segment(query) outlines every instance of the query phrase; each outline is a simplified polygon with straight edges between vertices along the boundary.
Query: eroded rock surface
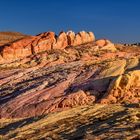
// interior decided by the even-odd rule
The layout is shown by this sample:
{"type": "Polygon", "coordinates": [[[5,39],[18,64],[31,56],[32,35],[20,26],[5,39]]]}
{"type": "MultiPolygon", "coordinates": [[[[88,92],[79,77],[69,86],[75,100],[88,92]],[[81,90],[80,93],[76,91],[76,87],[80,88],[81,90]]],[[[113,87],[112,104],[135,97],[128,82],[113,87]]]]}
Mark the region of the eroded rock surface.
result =
{"type": "Polygon", "coordinates": [[[68,46],[75,46],[95,41],[95,38],[93,33],[91,32],[87,32],[83,31],[76,34],[74,32],[70,31],[66,32],[68,33],[63,32],[59,32],[61,33],[57,36],[54,32],[45,32],[40,34],[36,36],[29,36],[14,42],[8,45],[7,44],[0,47],[0,64],[10,62],[33,55],[46,51],[57,49],[64,49],[68,46]]]}
{"type": "Polygon", "coordinates": [[[95,41],[94,33],[81,31],[77,34],[71,31],[66,33],[62,31],[58,37],[52,32],[47,32],[34,36],[25,38],[1,49],[0,72],[0,118],[18,118],[38,116],[51,112],[62,111],[76,106],[97,103],[107,104],[118,103],[124,104],[127,103],[140,103],[139,71],[140,65],[139,66],[140,48],[132,47],[126,47],[122,45],[114,45],[111,41],[104,39],[95,41]],[[21,56],[25,53],[24,57],[21,56]]]}
{"type": "Polygon", "coordinates": [[[140,138],[140,122],[139,124],[140,118],[140,108],[138,108],[137,104],[119,105],[112,104],[108,105],[102,104],[93,104],[95,105],[90,105],[75,107],[75,108],[60,112],[55,113],[51,113],[47,115],[43,115],[38,117],[34,117],[21,119],[1,119],[0,122],[0,138],[5,139],[39,139],[37,140],[46,139],[63,140],[68,139],[72,139],[79,140],[77,139],[90,140],[94,140],[98,139],[103,140],[117,139],[126,140],[126,139],[131,140],[139,140],[140,138]]]}

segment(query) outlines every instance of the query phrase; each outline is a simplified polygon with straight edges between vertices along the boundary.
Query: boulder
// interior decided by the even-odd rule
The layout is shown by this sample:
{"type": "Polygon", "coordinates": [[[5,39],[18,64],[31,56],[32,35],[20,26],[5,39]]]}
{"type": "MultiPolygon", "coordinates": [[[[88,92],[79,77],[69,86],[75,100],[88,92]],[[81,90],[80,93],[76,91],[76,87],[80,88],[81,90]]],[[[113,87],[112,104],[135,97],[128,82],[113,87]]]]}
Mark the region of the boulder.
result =
{"type": "Polygon", "coordinates": [[[105,39],[101,39],[99,40],[98,40],[95,42],[97,46],[98,46],[102,47],[106,45],[106,40],[105,39]]]}
{"type": "Polygon", "coordinates": [[[115,46],[111,41],[105,39],[102,39],[98,40],[94,43],[101,48],[99,49],[101,50],[108,50],[113,52],[117,50],[115,46]]]}

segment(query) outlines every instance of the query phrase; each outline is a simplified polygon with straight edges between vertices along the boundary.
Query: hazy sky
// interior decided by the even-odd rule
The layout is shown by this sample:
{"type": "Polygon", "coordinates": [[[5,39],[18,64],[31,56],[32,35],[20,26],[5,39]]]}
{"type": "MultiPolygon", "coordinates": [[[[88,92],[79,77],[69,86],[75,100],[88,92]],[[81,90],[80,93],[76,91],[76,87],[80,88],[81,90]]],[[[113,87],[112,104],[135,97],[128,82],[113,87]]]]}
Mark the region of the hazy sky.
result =
{"type": "Polygon", "coordinates": [[[77,32],[81,30],[92,31],[94,32],[97,38],[106,38],[110,39],[115,42],[135,42],[140,41],[140,0],[0,0],[0,31],[15,31],[22,32],[28,34],[37,34],[41,32],[50,31],[54,31],[57,33],[63,30],[65,31],[70,30],[77,32]]]}

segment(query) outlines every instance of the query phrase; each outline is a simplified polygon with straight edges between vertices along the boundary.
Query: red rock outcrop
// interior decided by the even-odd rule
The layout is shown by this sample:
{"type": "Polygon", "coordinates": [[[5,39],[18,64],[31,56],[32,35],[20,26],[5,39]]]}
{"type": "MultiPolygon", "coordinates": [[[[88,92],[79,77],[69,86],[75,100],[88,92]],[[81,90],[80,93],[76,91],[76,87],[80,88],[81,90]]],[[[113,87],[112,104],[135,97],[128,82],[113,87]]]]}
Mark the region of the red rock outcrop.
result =
{"type": "Polygon", "coordinates": [[[53,45],[56,41],[55,37],[55,33],[53,32],[45,32],[47,33],[43,33],[37,36],[37,39],[33,41],[30,45],[34,54],[41,53],[39,52],[47,51],[52,49],[53,45]]]}
{"type": "Polygon", "coordinates": [[[1,54],[3,58],[3,59],[10,60],[24,57],[28,56],[32,54],[31,49],[32,48],[28,45],[36,38],[34,37],[28,37],[23,39],[22,39],[13,43],[9,46],[5,46],[0,53],[1,53],[1,54]]]}
{"type": "Polygon", "coordinates": [[[64,33],[66,32],[61,32],[57,37],[54,32],[47,32],[40,34],[36,36],[30,36],[15,42],[8,46],[3,46],[0,51],[1,56],[2,58],[0,61],[0,63],[3,63],[9,61],[13,61],[22,58],[32,55],[42,52],[54,49],[64,49],[68,46],[75,46],[90,42],[94,41],[95,39],[94,34],[91,32],[86,32],[82,31],[75,35],[75,33],[74,32],[70,32],[64,33]],[[5,60],[7,61],[4,61],[5,60]]]}
{"type": "Polygon", "coordinates": [[[56,39],[56,43],[54,43],[53,48],[54,49],[63,49],[67,47],[68,45],[67,36],[65,32],[61,32],[56,39]]]}
{"type": "Polygon", "coordinates": [[[140,90],[139,64],[140,56],[140,48],[125,48],[125,46],[116,46],[108,40],[99,40],[94,42],[95,39],[93,33],[87,33],[83,31],[76,34],[71,31],[66,33],[62,31],[58,37],[52,32],[47,32],[31,37],[27,37],[14,43],[9,46],[5,46],[1,48],[0,63],[0,117],[3,118],[29,117],[36,116],[51,112],[59,111],[80,105],[84,105],[92,103],[128,103],[126,102],[135,103],[140,103],[140,98],[139,94],[140,90]]]}

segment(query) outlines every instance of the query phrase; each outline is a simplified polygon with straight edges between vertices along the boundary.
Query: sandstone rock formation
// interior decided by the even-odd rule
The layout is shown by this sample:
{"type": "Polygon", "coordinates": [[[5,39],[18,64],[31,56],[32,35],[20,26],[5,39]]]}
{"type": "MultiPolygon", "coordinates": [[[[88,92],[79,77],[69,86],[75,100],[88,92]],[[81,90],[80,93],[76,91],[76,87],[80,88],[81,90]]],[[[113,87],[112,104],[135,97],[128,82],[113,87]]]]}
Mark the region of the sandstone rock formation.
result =
{"type": "Polygon", "coordinates": [[[92,32],[88,32],[82,31],[78,33],[75,35],[75,36],[73,44],[70,45],[75,46],[82,44],[94,41],[95,39],[95,37],[93,33],[92,32]]]}
{"type": "Polygon", "coordinates": [[[121,75],[112,81],[108,90],[107,95],[103,95],[106,96],[105,99],[102,99],[101,103],[116,103],[120,102],[118,103],[128,102],[139,103],[140,101],[140,88],[139,90],[140,84],[140,70],[137,70],[129,72],[127,74],[121,75]]]}
{"type": "Polygon", "coordinates": [[[98,46],[102,47],[106,45],[106,40],[105,39],[101,39],[99,40],[98,40],[95,42],[97,46],[98,46]]]}
{"type": "Polygon", "coordinates": [[[68,42],[66,33],[64,32],[60,32],[60,33],[57,38],[56,41],[56,43],[54,43],[53,48],[54,49],[63,49],[67,47],[68,46],[68,42]]]}
{"type": "Polygon", "coordinates": [[[101,50],[107,50],[116,51],[115,45],[110,41],[105,39],[99,39],[101,40],[97,40],[95,43],[96,45],[100,47],[101,50]]]}
{"type": "MultiPolygon", "coordinates": [[[[30,59],[24,60],[14,63],[8,65],[11,70],[7,71],[1,71],[0,76],[1,93],[0,100],[1,107],[0,108],[0,117],[3,118],[27,117],[36,116],[47,113],[59,111],[74,107],[80,105],[90,104],[95,103],[123,103],[132,102],[138,103],[140,98],[138,92],[140,87],[134,83],[139,83],[138,72],[134,74],[128,74],[130,78],[129,77],[130,85],[126,91],[126,87],[121,84],[116,84],[118,85],[116,88],[115,84],[117,80],[113,80],[120,76],[122,80],[119,80],[119,83],[123,82],[126,76],[124,73],[132,69],[139,68],[139,59],[134,57],[136,57],[138,51],[134,53],[133,49],[133,55],[131,55],[131,52],[127,54],[128,57],[126,58],[126,53],[116,51],[116,52],[109,50],[109,52],[104,51],[99,48],[96,48],[94,42],[85,45],[81,45],[78,47],[69,47],[64,50],[56,51],[49,53],[51,54],[45,52],[30,58],[30,59]],[[18,69],[11,69],[15,64],[18,69]],[[87,59],[83,59],[83,57],[88,57],[86,56],[91,56],[87,59]],[[132,62],[136,61],[135,65],[132,65],[132,62]],[[36,63],[36,66],[32,65],[32,63],[36,63]],[[19,66],[26,67],[23,69],[19,66]],[[129,96],[130,100],[127,100],[129,96]],[[130,88],[131,86],[135,88],[130,88]]],[[[7,69],[7,65],[0,66],[7,69]]]]}
{"type": "Polygon", "coordinates": [[[140,49],[135,47],[127,48],[124,46],[117,46],[107,39],[94,41],[95,39],[93,33],[89,32],[88,33],[83,31],[76,34],[70,30],[68,33],[62,32],[57,36],[52,32],[47,32],[34,36],[27,37],[14,43],[5,46],[1,48],[0,63],[0,118],[30,117],[37,116],[51,112],[60,111],[80,105],[85,105],[95,103],[128,103],[126,102],[134,103],[138,103],[140,98],[139,93],[139,85],[134,83],[139,83],[139,73],[138,71],[140,67],[139,63],[140,55],[140,49]]]}
{"type": "Polygon", "coordinates": [[[12,60],[19,58],[25,57],[31,55],[31,47],[27,45],[30,44],[30,41],[31,43],[33,39],[34,41],[34,37],[28,37],[26,38],[25,38],[21,40],[17,41],[13,43],[9,46],[4,46],[1,52],[0,52],[3,58],[4,59],[8,60],[10,59],[14,59],[12,60]]]}
{"type": "Polygon", "coordinates": [[[75,46],[90,42],[94,41],[95,39],[94,34],[91,32],[87,32],[83,31],[76,34],[75,33],[70,31],[71,32],[64,33],[66,32],[62,32],[57,36],[52,32],[47,32],[40,34],[36,36],[30,36],[15,42],[10,45],[3,46],[0,50],[0,53],[2,58],[0,61],[0,63],[4,63],[8,61],[12,61],[20,59],[28,56],[37,54],[38,53],[54,49],[64,49],[68,46],[75,46]]]}
{"type": "Polygon", "coordinates": [[[109,139],[139,139],[140,105],[140,47],[127,47],[122,44],[114,44],[110,41],[106,39],[95,40],[93,33],[83,31],[76,34],[70,30],[68,33],[62,32],[57,36],[52,32],[48,32],[42,33],[36,36],[27,36],[22,39],[0,47],[0,139],[55,139],[109,139]]]}
{"type": "Polygon", "coordinates": [[[32,49],[32,54],[36,54],[41,52],[51,50],[53,46],[53,45],[56,41],[55,37],[55,33],[53,32],[45,32],[47,33],[43,33],[37,36],[37,38],[32,42],[31,42],[30,46],[32,49]]]}

